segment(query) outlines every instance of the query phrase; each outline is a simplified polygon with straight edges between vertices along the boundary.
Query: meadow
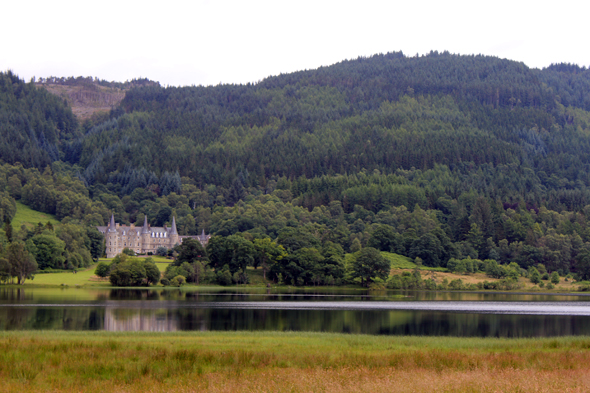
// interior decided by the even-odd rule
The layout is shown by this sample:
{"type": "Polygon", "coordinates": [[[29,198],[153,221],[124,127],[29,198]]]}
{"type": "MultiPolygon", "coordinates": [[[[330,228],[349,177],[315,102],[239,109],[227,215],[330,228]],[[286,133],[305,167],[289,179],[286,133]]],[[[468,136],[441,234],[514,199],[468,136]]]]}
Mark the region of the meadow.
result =
{"type": "Polygon", "coordinates": [[[46,224],[49,222],[54,226],[61,224],[54,216],[50,214],[44,213],[34,210],[20,202],[16,200],[17,209],[16,214],[11,223],[13,227],[18,230],[23,225],[31,229],[39,223],[46,224]]]}
{"type": "Polygon", "coordinates": [[[446,337],[374,336],[318,333],[270,332],[195,332],[161,333],[134,332],[126,333],[49,331],[5,332],[0,332],[0,378],[3,392],[42,391],[78,392],[95,391],[136,392],[323,392],[369,391],[374,392],[475,392],[581,392],[590,390],[590,337],[569,337],[534,339],[461,338],[446,337]]]}

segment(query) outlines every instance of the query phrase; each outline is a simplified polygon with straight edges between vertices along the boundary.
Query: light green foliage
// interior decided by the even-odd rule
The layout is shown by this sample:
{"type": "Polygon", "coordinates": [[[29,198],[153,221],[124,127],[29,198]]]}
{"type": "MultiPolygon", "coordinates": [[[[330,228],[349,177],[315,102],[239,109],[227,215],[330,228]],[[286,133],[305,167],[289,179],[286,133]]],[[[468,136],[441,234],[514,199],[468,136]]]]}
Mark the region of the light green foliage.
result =
{"type": "Polygon", "coordinates": [[[528,270],[528,277],[530,281],[534,284],[541,284],[541,276],[538,270],[534,267],[530,267],[528,270]]]}
{"type": "Polygon", "coordinates": [[[170,285],[173,286],[179,287],[185,284],[186,280],[184,276],[180,275],[177,275],[177,276],[170,280],[170,285]]]}
{"type": "Polygon", "coordinates": [[[392,269],[412,269],[416,267],[415,263],[411,261],[408,257],[401,255],[393,253],[387,252],[381,252],[380,254],[387,260],[388,260],[392,269]]]}
{"type": "Polygon", "coordinates": [[[98,277],[104,278],[108,276],[110,272],[110,265],[103,261],[102,261],[97,264],[97,265],[94,272],[98,277]]]}
{"type": "Polygon", "coordinates": [[[20,228],[23,224],[31,228],[39,223],[44,223],[50,222],[54,226],[59,225],[59,221],[55,219],[53,215],[34,210],[29,207],[18,201],[16,203],[16,214],[12,222],[13,227],[20,228]]]}
{"type": "Polygon", "coordinates": [[[287,254],[283,246],[273,241],[269,237],[261,239],[254,239],[253,243],[256,251],[256,256],[254,265],[256,268],[259,264],[262,267],[264,280],[266,278],[266,274],[269,269],[272,269],[273,265],[283,259],[287,254]]]}

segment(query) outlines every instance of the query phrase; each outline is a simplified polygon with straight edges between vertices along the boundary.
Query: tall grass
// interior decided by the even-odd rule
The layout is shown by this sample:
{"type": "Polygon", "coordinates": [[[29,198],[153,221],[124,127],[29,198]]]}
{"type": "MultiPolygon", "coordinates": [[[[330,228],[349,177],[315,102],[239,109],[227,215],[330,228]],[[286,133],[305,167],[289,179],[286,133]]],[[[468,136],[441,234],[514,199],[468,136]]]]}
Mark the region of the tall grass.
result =
{"type": "Polygon", "coordinates": [[[500,339],[428,337],[391,337],[336,334],[246,332],[134,333],[59,332],[0,332],[0,390],[8,392],[37,391],[164,391],[344,391],[583,391],[590,387],[590,337],[575,337],[540,339],[500,339]]]}

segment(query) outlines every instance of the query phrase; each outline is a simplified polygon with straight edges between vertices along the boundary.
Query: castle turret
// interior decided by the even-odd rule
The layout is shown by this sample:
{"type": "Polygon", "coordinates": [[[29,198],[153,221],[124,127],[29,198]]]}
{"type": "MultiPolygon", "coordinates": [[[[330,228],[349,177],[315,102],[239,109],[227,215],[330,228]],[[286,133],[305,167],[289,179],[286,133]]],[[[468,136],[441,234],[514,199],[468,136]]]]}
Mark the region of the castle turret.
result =
{"type": "Polygon", "coordinates": [[[175,245],[179,243],[179,238],[176,223],[174,215],[173,217],[172,226],[169,235],[170,240],[169,241],[170,248],[174,247],[175,245]]]}
{"type": "Polygon", "coordinates": [[[142,234],[146,234],[149,233],[149,229],[147,219],[147,215],[145,215],[144,218],[144,224],[142,228],[142,234]]]}
{"type": "Polygon", "coordinates": [[[115,256],[117,252],[119,240],[118,238],[118,234],[114,218],[114,214],[112,214],[109,224],[107,228],[105,239],[106,247],[106,252],[107,258],[111,258],[115,256]]]}
{"type": "Polygon", "coordinates": [[[112,214],[108,227],[107,231],[110,232],[116,232],[116,226],[114,218],[114,214],[112,214]]]}
{"type": "Polygon", "coordinates": [[[172,227],[170,233],[170,235],[178,235],[177,228],[175,220],[175,218],[173,215],[172,227]]]}
{"type": "Polygon", "coordinates": [[[142,253],[146,253],[150,251],[152,251],[152,247],[151,243],[150,232],[147,219],[147,213],[144,217],[144,224],[141,231],[141,233],[142,253]]]}

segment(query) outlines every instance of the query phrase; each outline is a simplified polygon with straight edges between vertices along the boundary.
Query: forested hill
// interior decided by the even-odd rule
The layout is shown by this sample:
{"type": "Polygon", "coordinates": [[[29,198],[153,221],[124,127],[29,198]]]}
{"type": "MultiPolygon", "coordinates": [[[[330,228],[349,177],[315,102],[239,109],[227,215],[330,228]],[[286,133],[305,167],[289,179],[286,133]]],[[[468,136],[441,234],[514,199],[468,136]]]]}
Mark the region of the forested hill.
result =
{"type": "MultiPolygon", "coordinates": [[[[290,236],[302,236],[296,248],[320,248],[330,241],[350,251],[356,242],[424,259],[426,264],[445,265],[449,257],[493,257],[503,262],[518,261],[523,267],[539,260],[568,271],[585,243],[590,241],[590,226],[585,216],[590,210],[590,70],[576,65],[558,64],[539,70],[514,61],[484,56],[464,56],[433,52],[424,56],[408,57],[399,52],[346,61],[327,67],[270,77],[256,84],[179,87],[143,86],[130,88],[119,106],[106,118],[79,125],[64,102],[20,81],[11,73],[1,75],[2,147],[2,161],[41,169],[54,160],[53,171],[76,175],[86,186],[95,209],[102,217],[112,210],[120,222],[137,222],[147,213],[151,223],[163,225],[176,215],[181,234],[194,234],[204,229],[220,235],[243,233],[256,237],[269,236],[288,245],[290,236]],[[42,129],[54,130],[50,144],[43,142],[42,129]],[[27,127],[34,118],[46,128],[27,127]],[[42,162],[32,159],[31,149],[43,158],[42,162]],[[379,233],[386,233],[388,241],[378,241],[379,233]]],[[[77,210],[77,219],[98,224],[97,214],[89,217],[77,210]]]]}
{"type": "MultiPolygon", "coordinates": [[[[122,110],[113,114],[113,119],[90,130],[65,152],[65,160],[85,168],[84,177],[88,184],[111,183],[120,185],[119,194],[126,194],[169,172],[192,178],[200,188],[210,184],[229,189],[237,178],[244,187],[264,188],[268,181],[284,176],[290,180],[323,176],[351,175],[364,171],[368,173],[397,174],[401,183],[410,181],[404,171],[418,170],[452,171],[456,183],[443,186],[452,198],[472,188],[488,196],[505,200],[528,199],[538,205],[547,201],[549,191],[575,190],[583,194],[588,183],[589,140],[586,131],[590,123],[587,110],[590,94],[590,70],[564,65],[534,71],[521,63],[491,57],[436,54],[420,57],[405,57],[400,52],[343,62],[333,66],[269,78],[256,85],[231,85],[173,88],[150,87],[130,90],[122,103],[122,110]]],[[[579,204],[564,200],[568,208],[580,208],[579,204]]]]}

